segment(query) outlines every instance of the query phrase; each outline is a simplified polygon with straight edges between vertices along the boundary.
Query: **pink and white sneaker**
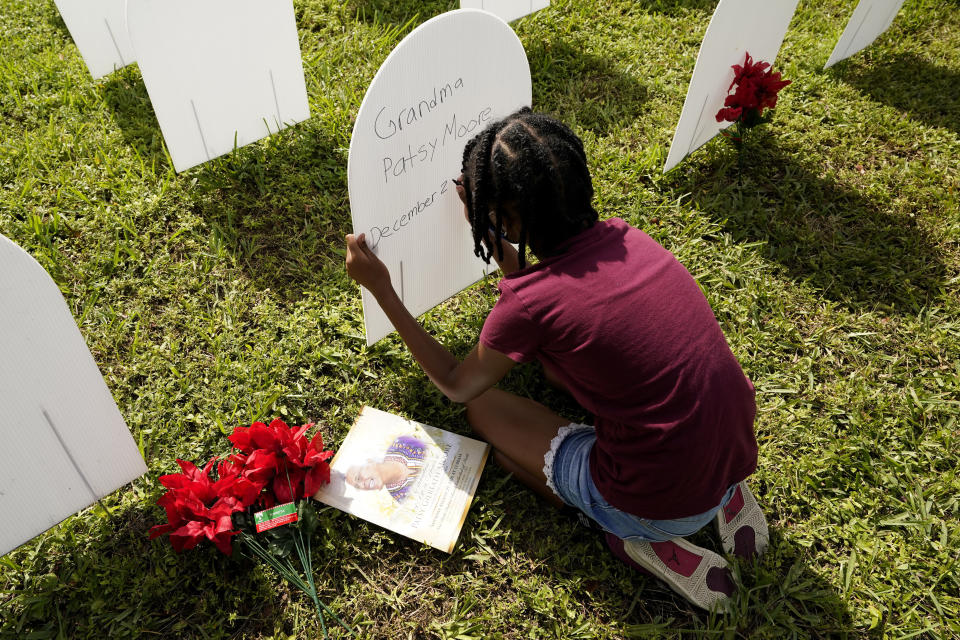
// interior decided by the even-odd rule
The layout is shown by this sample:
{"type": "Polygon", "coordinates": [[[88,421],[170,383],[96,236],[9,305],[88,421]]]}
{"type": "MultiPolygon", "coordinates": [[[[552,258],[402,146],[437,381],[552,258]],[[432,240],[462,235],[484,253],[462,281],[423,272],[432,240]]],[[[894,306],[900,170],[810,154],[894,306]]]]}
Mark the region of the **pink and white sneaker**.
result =
{"type": "Polygon", "coordinates": [[[730,597],[736,589],[725,558],[711,551],[694,545],[679,537],[665,542],[647,542],[625,541],[607,533],[606,542],[616,556],[638,571],[652,575],[658,578],[695,605],[704,609],[723,608],[728,605],[730,597]]]}
{"type": "Polygon", "coordinates": [[[744,481],[740,481],[733,496],[726,506],[718,511],[715,519],[724,551],[729,554],[731,553],[743,559],[750,560],[764,552],[769,542],[769,534],[767,522],[756,500],[744,481]]]}

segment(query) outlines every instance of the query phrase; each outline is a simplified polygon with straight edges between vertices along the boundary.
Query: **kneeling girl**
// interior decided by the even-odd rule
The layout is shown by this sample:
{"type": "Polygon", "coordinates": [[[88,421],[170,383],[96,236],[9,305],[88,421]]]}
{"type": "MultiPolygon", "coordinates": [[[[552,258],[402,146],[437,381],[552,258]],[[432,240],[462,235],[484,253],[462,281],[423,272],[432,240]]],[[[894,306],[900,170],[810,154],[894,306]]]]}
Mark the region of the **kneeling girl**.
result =
{"type": "Polygon", "coordinates": [[[683,539],[715,520],[725,552],[749,557],[764,550],[768,537],[766,521],[744,481],[757,463],[754,390],[731,351],[709,305],[694,279],[672,254],[641,231],[616,218],[601,221],[592,205],[593,187],[582,142],[567,125],[526,108],[490,125],[467,144],[457,188],[472,230],[477,256],[496,260],[503,273],[499,299],[485,321],[475,348],[461,363],[417,323],[396,294],[386,268],[360,236],[347,236],[347,272],[374,296],[431,380],[452,401],[465,403],[470,426],[495,448],[497,462],[550,501],[575,507],[603,529],[612,552],[633,567],[651,572],[704,609],[723,603],[733,590],[725,558],[683,539]],[[542,404],[493,388],[514,365],[532,360],[541,361],[548,379],[568,391],[594,417],[593,425],[572,424],[542,404]],[[527,249],[538,259],[528,264],[527,249]]]}

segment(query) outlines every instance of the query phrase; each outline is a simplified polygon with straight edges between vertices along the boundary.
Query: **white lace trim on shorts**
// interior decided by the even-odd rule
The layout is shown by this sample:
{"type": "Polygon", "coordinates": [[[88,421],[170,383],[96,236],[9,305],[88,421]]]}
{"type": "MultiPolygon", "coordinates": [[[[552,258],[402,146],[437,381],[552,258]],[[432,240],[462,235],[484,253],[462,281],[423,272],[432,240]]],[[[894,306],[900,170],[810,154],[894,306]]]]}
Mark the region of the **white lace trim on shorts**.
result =
{"type": "Polygon", "coordinates": [[[568,425],[560,427],[557,434],[551,441],[549,449],[544,455],[544,461],[543,472],[546,478],[546,484],[557,496],[563,499],[553,482],[553,464],[556,453],[564,439],[573,433],[584,431],[593,431],[595,427],[577,423],[572,423],[568,425]]]}

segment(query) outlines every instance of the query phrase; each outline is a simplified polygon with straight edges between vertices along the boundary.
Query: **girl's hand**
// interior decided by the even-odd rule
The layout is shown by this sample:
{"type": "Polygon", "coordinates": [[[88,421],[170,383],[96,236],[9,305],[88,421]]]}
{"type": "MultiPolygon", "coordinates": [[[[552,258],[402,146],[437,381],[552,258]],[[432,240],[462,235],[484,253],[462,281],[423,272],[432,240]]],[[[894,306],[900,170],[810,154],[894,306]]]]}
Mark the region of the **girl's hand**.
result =
{"type": "Polygon", "coordinates": [[[349,276],[359,284],[367,289],[378,299],[392,289],[392,285],[389,272],[386,266],[373,252],[366,243],[365,234],[355,235],[349,233],[346,237],[347,248],[346,267],[349,276]]]}

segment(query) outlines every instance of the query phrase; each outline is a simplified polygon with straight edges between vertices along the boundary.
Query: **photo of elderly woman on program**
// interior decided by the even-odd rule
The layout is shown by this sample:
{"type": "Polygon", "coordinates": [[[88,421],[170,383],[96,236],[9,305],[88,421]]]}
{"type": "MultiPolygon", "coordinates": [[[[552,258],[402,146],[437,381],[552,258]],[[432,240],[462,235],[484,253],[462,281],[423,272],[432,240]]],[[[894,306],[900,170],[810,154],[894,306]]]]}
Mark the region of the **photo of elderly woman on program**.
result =
{"type": "Polygon", "coordinates": [[[396,438],[388,448],[380,462],[370,461],[362,465],[353,465],[347,471],[345,478],[347,483],[359,490],[378,490],[385,488],[397,503],[403,502],[410,494],[411,489],[424,465],[427,452],[427,446],[416,437],[404,435],[396,438]]]}

